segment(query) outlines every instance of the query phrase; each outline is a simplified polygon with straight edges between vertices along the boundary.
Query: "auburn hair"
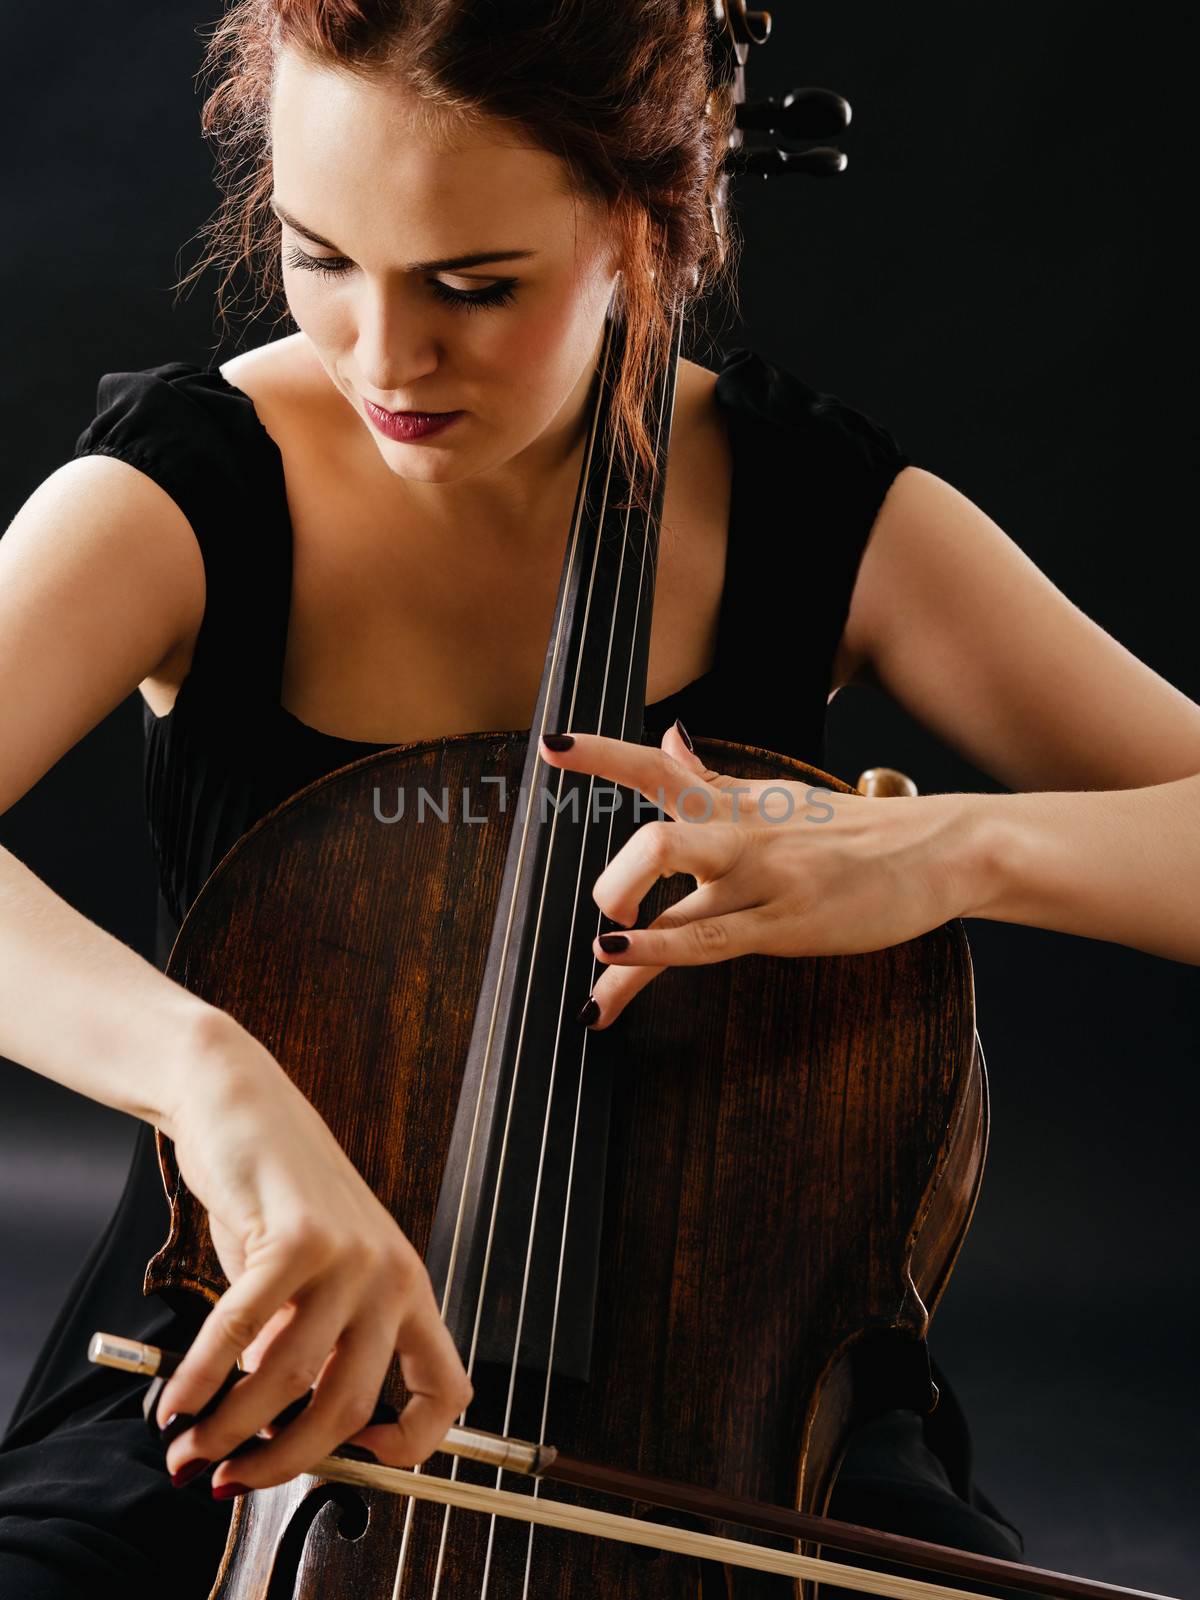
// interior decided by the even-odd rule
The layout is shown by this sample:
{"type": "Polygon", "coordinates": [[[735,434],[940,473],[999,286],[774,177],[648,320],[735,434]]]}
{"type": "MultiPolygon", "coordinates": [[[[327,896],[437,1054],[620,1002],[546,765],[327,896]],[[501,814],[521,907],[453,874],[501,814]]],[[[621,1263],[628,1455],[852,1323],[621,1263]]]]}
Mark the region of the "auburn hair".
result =
{"type": "Polygon", "coordinates": [[[632,477],[653,465],[654,445],[643,419],[644,396],[669,347],[672,308],[687,317],[718,281],[732,290],[737,241],[721,168],[735,119],[731,90],[712,91],[708,0],[232,0],[207,39],[200,76],[213,82],[202,107],[201,130],[214,148],[221,204],[199,232],[204,254],[176,287],[181,290],[213,266],[221,271],[215,306],[222,328],[243,293],[232,288],[239,275],[249,277],[255,316],[283,302],[279,222],[268,204],[271,191],[270,104],[276,64],[285,46],[318,64],[373,78],[382,75],[415,95],[437,118],[493,117],[516,125],[524,138],[561,158],[574,191],[607,207],[623,268],[617,312],[624,322],[625,356],[613,398],[613,441],[632,477]]]}

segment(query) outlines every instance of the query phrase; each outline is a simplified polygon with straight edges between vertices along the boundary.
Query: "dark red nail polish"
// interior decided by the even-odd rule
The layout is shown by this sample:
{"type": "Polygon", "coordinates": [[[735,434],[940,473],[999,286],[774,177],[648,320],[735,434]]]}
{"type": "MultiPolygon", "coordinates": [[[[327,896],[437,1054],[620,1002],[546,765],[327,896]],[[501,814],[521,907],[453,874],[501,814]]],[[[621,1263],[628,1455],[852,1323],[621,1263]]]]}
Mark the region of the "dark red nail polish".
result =
{"type": "Polygon", "coordinates": [[[233,1498],[239,1495],[251,1492],[250,1487],[234,1481],[230,1481],[219,1485],[214,1485],[211,1490],[213,1499],[222,1500],[233,1498]]]}
{"type": "Polygon", "coordinates": [[[172,1413],[168,1417],[166,1422],[159,1429],[160,1441],[167,1447],[178,1437],[192,1425],[196,1419],[193,1414],[179,1413],[172,1413]]]}
{"type": "Polygon", "coordinates": [[[690,752],[694,749],[691,739],[681,721],[677,718],[675,724],[676,730],[690,752]]]}
{"type": "Polygon", "coordinates": [[[599,934],[599,944],[606,953],[619,953],[628,949],[630,941],[626,935],[614,933],[599,934]]]}
{"type": "Polygon", "coordinates": [[[597,1021],[600,1015],[600,1008],[594,997],[590,996],[576,1016],[576,1022],[587,1027],[597,1021]]]}
{"type": "Polygon", "coordinates": [[[542,735],[543,742],[551,751],[560,752],[568,750],[573,746],[574,739],[571,735],[559,733],[548,733],[542,735]]]}
{"type": "Polygon", "coordinates": [[[181,1487],[199,1475],[212,1464],[208,1459],[196,1458],[187,1462],[171,1476],[172,1485],[177,1488],[181,1487]]]}

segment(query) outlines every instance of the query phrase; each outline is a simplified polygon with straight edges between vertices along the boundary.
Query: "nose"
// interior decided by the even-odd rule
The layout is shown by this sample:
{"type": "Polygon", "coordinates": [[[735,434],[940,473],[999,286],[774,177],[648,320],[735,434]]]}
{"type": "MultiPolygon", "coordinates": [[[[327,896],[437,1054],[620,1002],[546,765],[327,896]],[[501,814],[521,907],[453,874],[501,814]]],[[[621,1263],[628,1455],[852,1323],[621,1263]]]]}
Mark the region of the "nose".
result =
{"type": "Polygon", "coordinates": [[[426,322],[412,295],[377,284],[366,284],[358,310],[355,358],[364,388],[375,398],[411,402],[417,398],[412,392],[414,383],[437,370],[440,352],[432,327],[426,322]]]}

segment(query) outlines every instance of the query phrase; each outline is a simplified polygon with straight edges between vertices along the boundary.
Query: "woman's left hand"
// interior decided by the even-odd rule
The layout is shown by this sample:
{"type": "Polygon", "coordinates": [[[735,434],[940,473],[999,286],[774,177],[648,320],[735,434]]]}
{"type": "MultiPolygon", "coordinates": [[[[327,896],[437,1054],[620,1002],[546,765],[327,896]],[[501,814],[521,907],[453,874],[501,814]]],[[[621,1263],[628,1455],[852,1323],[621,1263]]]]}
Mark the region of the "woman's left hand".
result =
{"type": "Polygon", "coordinates": [[[664,735],[661,748],[580,733],[567,751],[552,752],[543,741],[539,752],[546,765],[594,775],[638,791],[673,820],[650,820],[636,830],[595,881],[593,897],[601,912],[631,932],[600,935],[593,943],[594,955],[607,967],[592,991],[600,1012],[590,1026],[610,1025],[634,996],[668,966],[704,964],[747,954],[806,956],[860,953],[890,947],[973,911],[978,796],[958,793],[879,799],[772,778],[740,780],[706,768],[674,725],[664,735]],[[657,881],[677,873],[690,874],[697,886],[643,929],[633,929],[644,897],[657,881]]]}

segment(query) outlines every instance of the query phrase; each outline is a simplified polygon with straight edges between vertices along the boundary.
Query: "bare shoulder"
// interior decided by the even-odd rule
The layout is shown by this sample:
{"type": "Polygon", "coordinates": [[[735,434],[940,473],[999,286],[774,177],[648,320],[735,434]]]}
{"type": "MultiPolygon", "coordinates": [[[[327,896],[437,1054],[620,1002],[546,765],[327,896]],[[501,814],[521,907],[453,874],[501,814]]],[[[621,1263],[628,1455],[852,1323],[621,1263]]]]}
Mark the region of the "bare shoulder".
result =
{"type": "Polygon", "coordinates": [[[71,747],[128,696],[196,625],[204,603],[204,574],[199,550],[187,517],[162,486],[127,460],[98,453],[68,460],[32,491],[0,540],[0,812],[16,801],[71,747]]]}
{"type": "Polygon", "coordinates": [[[692,651],[674,661],[673,681],[686,682],[707,670],[712,662],[724,583],[732,490],[732,457],[726,422],[715,393],[717,374],[694,362],[680,362],[661,528],[659,590],[655,603],[656,616],[662,613],[664,637],[691,641],[692,651]]]}
{"type": "Polygon", "coordinates": [[[678,366],[677,397],[677,407],[681,405],[698,418],[719,418],[719,408],[716,397],[717,373],[693,361],[681,359],[678,366]]]}
{"type": "Polygon", "coordinates": [[[681,360],[679,364],[674,418],[672,429],[671,468],[676,479],[685,478],[696,481],[705,496],[719,491],[720,485],[731,469],[727,428],[716,395],[717,373],[694,362],[681,360]]]}
{"type": "Polygon", "coordinates": [[[323,372],[309,342],[302,333],[298,332],[246,350],[225,361],[219,369],[229,382],[253,395],[292,391],[301,383],[310,383],[323,372]]]}
{"type": "Polygon", "coordinates": [[[311,444],[315,438],[324,436],[331,423],[345,424],[349,408],[334,386],[304,334],[299,332],[242,352],[221,364],[219,370],[226,380],[250,398],[263,425],[282,449],[297,443],[311,444]]]}

